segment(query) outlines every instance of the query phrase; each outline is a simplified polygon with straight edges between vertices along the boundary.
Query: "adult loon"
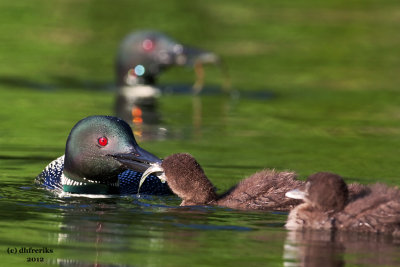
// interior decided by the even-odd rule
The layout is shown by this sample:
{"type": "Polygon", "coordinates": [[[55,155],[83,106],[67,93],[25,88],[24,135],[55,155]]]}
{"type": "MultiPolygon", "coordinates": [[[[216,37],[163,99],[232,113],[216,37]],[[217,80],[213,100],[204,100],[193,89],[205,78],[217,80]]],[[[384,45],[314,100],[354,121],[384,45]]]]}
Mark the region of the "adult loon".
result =
{"type": "MultiPolygon", "coordinates": [[[[184,45],[174,40],[168,36],[160,32],[152,30],[144,30],[129,33],[122,41],[118,49],[116,60],[116,79],[118,88],[115,107],[117,116],[135,124],[137,116],[135,114],[138,108],[144,111],[142,117],[144,123],[149,124],[157,124],[160,119],[160,115],[155,113],[157,106],[157,100],[161,95],[161,90],[157,85],[157,78],[165,70],[174,66],[185,66],[194,68],[196,76],[196,80],[192,88],[194,93],[198,93],[202,89],[204,81],[204,73],[203,64],[220,64],[220,58],[214,53],[184,45]]],[[[165,91],[169,91],[174,87],[169,87],[165,91]]]]}
{"type": "MultiPolygon", "coordinates": [[[[115,117],[107,116],[90,116],[79,121],[72,129],[68,137],[66,144],[65,154],[50,163],[36,178],[36,182],[48,189],[77,194],[136,194],[138,190],[138,184],[143,172],[149,167],[151,163],[162,162],[159,158],[140,147],[137,143],[130,127],[127,123],[122,120],[115,117]]],[[[171,192],[167,184],[160,182],[154,175],[149,182],[143,185],[146,187],[141,192],[144,194],[153,194],[157,195],[170,194],[171,192]]]]}
{"type": "Polygon", "coordinates": [[[116,67],[117,85],[120,86],[136,84],[151,85],[155,85],[158,75],[168,68],[175,66],[192,66],[196,67],[197,64],[218,64],[220,60],[218,56],[214,53],[184,45],[174,40],[168,36],[160,32],[151,30],[135,31],[127,35],[122,41],[118,50],[116,61],[116,67]]]}

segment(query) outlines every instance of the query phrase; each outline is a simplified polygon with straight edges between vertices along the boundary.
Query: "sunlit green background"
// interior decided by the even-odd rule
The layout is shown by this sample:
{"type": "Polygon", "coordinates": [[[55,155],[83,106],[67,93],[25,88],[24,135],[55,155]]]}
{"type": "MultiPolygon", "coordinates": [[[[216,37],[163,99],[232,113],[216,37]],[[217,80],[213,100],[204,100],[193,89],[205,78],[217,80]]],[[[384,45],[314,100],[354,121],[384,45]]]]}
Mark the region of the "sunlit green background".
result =
{"type": "MultiPolygon", "coordinates": [[[[30,0],[8,1],[0,0],[0,178],[2,182],[1,207],[3,230],[1,254],[13,239],[18,245],[26,234],[35,240],[26,244],[54,244],[58,241],[53,237],[41,240],[36,235],[42,236],[44,230],[36,227],[32,234],[26,229],[20,233],[17,214],[29,217],[29,208],[18,210],[18,203],[47,203],[42,191],[21,193],[20,186],[32,186],[33,179],[51,160],[63,154],[66,138],[71,128],[78,120],[93,114],[114,114],[114,61],[119,42],[127,33],[141,29],[156,29],[169,35],[180,42],[212,51],[221,56],[227,67],[233,90],[239,91],[239,98],[203,94],[194,99],[191,95],[168,95],[160,99],[161,126],[173,133],[164,140],[147,140],[137,137],[141,146],[161,157],[177,152],[189,152],[194,154],[218,188],[226,189],[244,177],[262,168],[290,169],[298,172],[301,179],[316,171],[331,171],[341,174],[349,182],[370,183],[380,181],[399,186],[400,106],[400,2],[395,0],[299,1],[178,0],[170,1],[140,0],[131,1],[85,0],[30,0]],[[195,107],[201,105],[201,126],[195,124],[195,107]],[[256,92],[272,93],[272,98],[257,98],[256,92]]],[[[192,84],[195,78],[194,72],[186,67],[167,70],[159,79],[160,84],[192,84]]],[[[206,66],[206,85],[221,86],[225,79],[216,66],[206,66]]],[[[281,266],[281,247],[277,253],[264,257],[260,250],[253,257],[254,263],[272,260],[274,265],[281,266]]],[[[57,217],[56,221],[64,221],[63,212],[38,210],[40,220],[57,217]]],[[[212,233],[202,232],[202,244],[221,252],[221,245],[212,242],[212,233]]],[[[140,266],[184,266],[171,258],[169,264],[145,263],[145,253],[139,254],[140,266]]],[[[197,260],[197,265],[220,265],[230,252],[216,254],[216,262],[197,260]]],[[[237,213],[232,221],[241,226],[240,216],[252,216],[237,213]]],[[[250,240],[249,247],[257,252],[257,245],[250,240]]],[[[120,263],[125,263],[130,256],[121,256],[120,263]]],[[[46,225],[56,233],[58,226],[46,225]]],[[[285,218],[281,216],[276,219],[282,224],[285,218]]],[[[18,257],[6,257],[11,263],[18,257]]],[[[233,254],[243,248],[235,247],[233,254]]],[[[157,229],[168,233],[167,228],[157,229]]],[[[41,224],[35,221],[29,225],[41,224]]]]}

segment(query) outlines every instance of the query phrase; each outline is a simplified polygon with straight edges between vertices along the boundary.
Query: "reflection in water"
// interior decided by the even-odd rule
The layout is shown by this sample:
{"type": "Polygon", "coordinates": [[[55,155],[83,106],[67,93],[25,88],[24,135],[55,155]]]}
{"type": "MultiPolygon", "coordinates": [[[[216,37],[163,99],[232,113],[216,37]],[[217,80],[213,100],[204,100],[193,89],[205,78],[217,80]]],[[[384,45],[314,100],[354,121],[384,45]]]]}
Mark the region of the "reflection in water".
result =
{"type": "MultiPolygon", "coordinates": [[[[10,246],[23,247],[46,247],[54,249],[54,253],[45,255],[45,260],[53,266],[219,266],[357,266],[400,266],[399,244],[387,236],[310,231],[298,232],[286,232],[283,227],[287,214],[281,213],[237,211],[215,207],[178,207],[180,200],[176,197],[130,196],[101,199],[92,199],[73,197],[60,199],[39,189],[20,189],[21,183],[10,184],[3,181],[0,185],[0,205],[3,211],[1,223],[2,231],[0,240],[4,248],[10,246]]],[[[9,255],[3,259],[20,260],[20,257],[9,255]]]]}
{"type": "Polygon", "coordinates": [[[288,231],[287,238],[284,247],[284,253],[283,258],[284,262],[284,266],[320,266],[329,267],[344,266],[350,263],[360,265],[366,265],[373,266],[377,265],[396,266],[400,265],[400,259],[395,260],[398,252],[396,248],[396,243],[400,240],[393,240],[393,236],[387,236],[383,235],[347,232],[336,232],[312,230],[305,229],[301,231],[288,231]]]}
{"type": "Polygon", "coordinates": [[[204,83],[204,75],[203,64],[215,64],[220,65],[220,59],[216,54],[207,51],[186,46],[177,42],[163,33],[155,31],[137,31],[127,35],[122,41],[118,50],[116,60],[116,71],[118,91],[116,106],[117,115],[135,126],[135,135],[144,137],[142,139],[163,139],[165,134],[165,129],[156,127],[160,124],[160,118],[157,108],[157,99],[160,95],[160,90],[156,85],[157,77],[166,69],[173,66],[185,66],[194,67],[196,76],[196,81],[192,91],[196,93],[200,92],[204,83]],[[152,128],[147,126],[152,124],[152,128]]]}
{"type": "MultiPolygon", "coordinates": [[[[196,80],[192,87],[192,90],[194,94],[198,94],[203,90],[204,86],[204,76],[205,78],[204,64],[205,63],[200,60],[199,60],[194,64],[194,68],[196,76],[196,80]]],[[[221,60],[217,62],[217,66],[218,66],[222,76],[222,84],[221,88],[222,92],[226,93],[230,93],[232,90],[231,82],[230,78],[226,65],[225,66],[221,60]]]]}
{"type": "Polygon", "coordinates": [[[157,106],[157,101],[162,91],[157,86],[157,78],[164,70],[174,66],[185,66],[194,68],[196,79],[193,86],[189,88],[190,93],[195,95],[201,92],[204,86],[204,79],[205,75],[204,64],[212,64],[217,66],[222,73],[224,81],[222,91],[229,91],[230,87],[230,83],[228,73],[219,56],[211,52],[187,46],[180,43],[160,32],[152,30],[148,31],[138,31],[128,34],[122,41],[117,52],[116,63],[116,73],[118,90],[116,104],[116,110],[117,116],[122,118],[132,124],[136,135],[144,139],[165,139],[166,129],[160,126],[161,118],[157,106]]]}
{"type": "Polygon", "coordinates": [[[157,100],[161,93],[159,89],[151,86],[143,85],[138,86],[124,86],[118,89],[116,100],[116,112],[117,116],[128,122],[133,126],[134,134],[136,136],[143,140],[157,140],[164,139],[166,134],[166,129],[160,126],[161,121],[161,117],[159,113],[157,100]]]}
{"type": "MultiPolygon", "coordinates": [[[[219,98],[215,98],[212,105],[216,105],[216,110],[214,109],[215,107],[210,107],[210,103],[206,102],[198,95],[194,95],[192,98],[192,113],[193,135],[194,139],[200,139],[203,135],[203,129],[204,129],[203,120],[206,115],[211,116],[212,120],[213,120],[211,124],[218,124],[218,128],[219,127],[223,129],[228,126],[228,120],[230,112],[237,103],[236,100],[237,100],[235,95],[227,94],[222,94],[219,98]],[[213,114],[210,114],[209,110],[213,110],[213,114]]],[[[207,121],[205,124],[210,125],[207,121]]]]}
{"type": "MultiPolygon", "coordinates": [[[[125,208],[125,216],[121,209],[119,202],[120,198],[102,199],[80,199],[81,203],[77,204],[67,203],[75,200],[72,198],[67,200],[66,211],[63,215],[63,221],[60,225],[56,238],[59,247],[70,248],[71,252],[65,249],[63,254],[53,262],[62,266],[93,266],[116,267],[134,266],[133,262],[129,264],[121,262],[121,255],[129,254],[132,250],[132,246],[135,248],[139,247],[143,250],[164,250],[164,244],[163,232],[156,230],[152,232],[152,227],[148,227],[144,233],[141,227],[143,216],[138,210],[136,216],[131,217],[131,223],[135,224],[135,227],[128,223],[126,217],[131,215],[125,208]],[[115,258],[112,254],[117,252],[120,258],[115,258]],[[140,242],[140,238],[145,238],[147,242],[140,242]],[[80,249],[84,249],[87,253],[81,253],[80,249]],[[132,244],[132,240],[140,244],[132,244]],[[115,218],[116,215],[121,218],[115,218]]],[[[158,260],[150,258],[146,259],[147,264],[159,264],[158,260]]]]}
{"type": "Polygon", "coordinates": [[[292,231],[288,232],[286,243],[284,246],[284,266],[303,266],[318,267],[322,266],[329,267],[337,267],[344,266],[344,261],[342,257],[344,250],[343,246],[340,242],[336,242],[334,233],[327,231],[323,232],[319,231],[305,231],[301,232],[292,231]]]}
{"type": "Polygon", "coordinates": [[[201,132],[202,126],[202,105],[201,98],[198,96],[193,96],[192,102],[193,110],[193,120],[192,118],[193,124],[194,132],[194,136],[196,139],[202,137],[202,130],[201,132]]]}
{"type": "MultiPolygon", "coordinates": [[[[193,135],[196,139],[202,136],[203,119],[204,115],[203,102],[201,95],[196,94],[192,94],[192,88],[188,85],[175,85],[169,86],[159,89],[151,86],[143,85],[125,86],[120,88],[117,93],[116,104],[116,115],[121,118],[130,123],[136,136],[142,140],[160,140],[177,135],[176,130],[167,129],[163,122],[162,116],[158,108],[158,103],[161,92],[165,95],[178,94],[186,94],[191,95],[192,107],[192,113],[193,135]]],[[[205,87],[201,94],[203,95],[215,94],[218,96],[212,101],[215,101],[214,105],[218,105],[217,110],[220,109],[217,114],[213,114],[213,117],[220,117],[222,126],[227,123],[227,117],[232,105],[236,104],[237,94],[227,94],[221,91],[221,88],[213,87],[205,87]]],[[[210,108],[214,110],[215,106],[212,107],[208,106],[206,112],[208,115],[210,108]]],[[[182,114],[185,114],[186,110],[182,110],[182,114]]]]}
{"type": "MultiPolygon", "coordinates": [[[[232,249],[239,247],[246,242],[247,236],[254,232],[254,220],[275,221],[275,217],[268,213],[238,213],[229,210],[212,207],[178,207],[174,205],[179,203],[178,199],[169,197],[149,198],[136,198],[132,196],[124,198],[103,199],[99,200],[94,199],[72,198],[65,200],[65,210],[58,230],[51,233],[53,239],[59,246],[54,250],[62,253],[51,263],[63,266],[189,266],[194,262],[204,262],[204,255],[212,255],[212,244],[218,245],[222,251],[227,246],[226,242],[234,240],[232,249]],[[169,206],[160,206],[163,201],[169,206]]],[[[232,255],[235,261],[240,259],[241,255],[232,255]]]]}
{"type": "Polygon", "coordinates": [[[59,227],[59,231],[54,234],[59,248],[64,247],[62,256],[49,263],[61,266],[103,266],[107,267],[116,266],[164,266],[165,255],[160,255],[159,252],[164,252],[170,249],[177,249],[181,251],[184,247],[186,253],[188,249],[197,251],[203,247],[202,241],[198,240],[198,236],[205,230],[222,230],[247,231],[251,228],[229,225],[219,225],[211,223],[209,217],[216,210],[203,207],[197,207],[184,209],[173,206],[160,206],[160,200],[168,201],[172,198],[160,197],[155,199],[151,196],[138,198],[133,197],[133,203],[121,203],[122,198],[102,199],[67,199],[63,216],[63,221],[59,227]],[[134,258],[135,253],[147,257],[134,258]],[[133,258],[134,262],[129,260],[133,258]]]}
{"type": "Polygon", "coordinates": [[[58,258],[57,263],[61,266],[105,266],[109,267],[114,266],[124,266],[122,265],[117,265],[105,264],[101,262],[102,254],[102,245],[107,243],[114,244],[122,249],[130,247],[122,242],[124,239],[118,239],[118,232],[122,232],[126,225],[116,225],[112,223],[103,222],[102,215],[105,215],[105,210],[109,209],[112,205],[112,203],[98,203],[100,204],[84,205],[80,207],[69,209],[64,216],[64,222],[60,225],[60,229],[57,240],[60,246],[73,246],[78,243],[83,244],[94,244],[95,252],[91,252],[92,258],[95,254],[95,259],[91,262],[85,259],[79,260],[75,258],[68,256],[64,258],[58,258]],[[81,215],[87,213],[86,217],[81,215]]]}

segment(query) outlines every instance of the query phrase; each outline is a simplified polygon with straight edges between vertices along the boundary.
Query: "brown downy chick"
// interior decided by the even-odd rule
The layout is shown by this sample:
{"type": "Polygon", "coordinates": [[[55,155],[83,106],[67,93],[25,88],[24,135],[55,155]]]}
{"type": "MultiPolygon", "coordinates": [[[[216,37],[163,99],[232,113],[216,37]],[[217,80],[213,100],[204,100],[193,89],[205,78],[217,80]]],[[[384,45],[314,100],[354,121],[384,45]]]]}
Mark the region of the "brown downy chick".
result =
{"type": "Polygon", "coordinates": [[[293,172],[279,172],[272,170],[264,170],[256,173],[240,182],[222,195],[217,195],[214,187],[207,177],[196,159],[189,154],[181,153],[171,155],[164,159],[161,165],[156,165],[148,169],[144,174],[142,180],[149,174],[153,172],[162,172],[159,178],[166,181],[173,192],[182,199],[181,206],[192,205],[217,205],[235,209],[250,210],[289,210],[302,201],[290,199],[284,196],[287,191],[301,186],[303,182],[296,180],[296,174],[293,172]]]}
{"type": "Polygon", "coordinates": [[[400,236],[400,190],[396,188],[391,188],[382,184],[375,184],[368,187],[357,185],[352,185],[353,195],[349,198],[348,187],[340,176],[335,174],[325,172],[321,172],[310,176],[307,181],[303,191],[295,190],[288,192],[286,196],[302,199],[306,202],[298,206],[290,212],[287,222],[285,226],[289,229],[295,229],[308,228],[317,229],[340,230],[363,232],[386,233],[400,236]]]}

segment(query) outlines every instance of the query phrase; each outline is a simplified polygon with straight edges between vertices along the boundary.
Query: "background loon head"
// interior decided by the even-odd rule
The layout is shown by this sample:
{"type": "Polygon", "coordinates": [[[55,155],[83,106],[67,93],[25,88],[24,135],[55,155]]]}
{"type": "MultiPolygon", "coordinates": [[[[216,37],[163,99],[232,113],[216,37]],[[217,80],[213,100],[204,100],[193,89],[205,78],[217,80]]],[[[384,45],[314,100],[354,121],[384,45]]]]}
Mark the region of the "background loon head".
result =
{"type": "Polygon", "coordinates": [[[138,31],[127,35],[122,41],[117,54],[116,62],[117,82],[119,86],[126,85],[132,85],[132,83],[145,84],[155,84],[157,76],[165,69],[173,65],[183,65],[192,66],[198,63],[218,63],[219,57],[213,53],[190,47],[182,45],[164,34],[156,31],[138,31]]]}
{"type": "Polygon", "coordinates": [[[103,183],[113,183],[117,181],[117,176],[122,170],[128,168],[137,171],[142,172],[148,168],[150,163],[160,162],[159,158],[139,147],[128,124],[122,120],[115,117],[107,116],[90,116],[78,122],[72,129],[67,140],[65,154],[64,175],[68,178],[80,182],[88,182],[88,180],[103,183]]]}

